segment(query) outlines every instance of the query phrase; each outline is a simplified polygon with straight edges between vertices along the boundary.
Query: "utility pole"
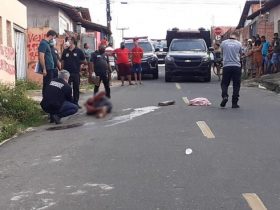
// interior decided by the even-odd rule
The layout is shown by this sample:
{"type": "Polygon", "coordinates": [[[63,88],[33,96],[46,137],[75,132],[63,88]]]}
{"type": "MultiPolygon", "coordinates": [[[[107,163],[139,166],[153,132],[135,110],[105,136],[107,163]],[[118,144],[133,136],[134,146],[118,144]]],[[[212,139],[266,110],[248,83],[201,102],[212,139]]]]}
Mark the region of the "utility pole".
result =
{"type": "Polygon", "coordinates": [[[129,28],[121,27],[123,28],[117,28],[117,30],[121,30],[122,32],[122,40],[124,37],[124,32],[125,30],[129,30],[129,28]]]}
{"type": "MultiPolygon", "coordinates": [[[[107,27],[111,32],[111,19],[112,21],[111,15],[110,0],[106,0],[106,11],[107,23],[107,27]]],[[[108,36],[108,40],[110,43],[111,39],[111,37],[109,34],[108,36]]]]}

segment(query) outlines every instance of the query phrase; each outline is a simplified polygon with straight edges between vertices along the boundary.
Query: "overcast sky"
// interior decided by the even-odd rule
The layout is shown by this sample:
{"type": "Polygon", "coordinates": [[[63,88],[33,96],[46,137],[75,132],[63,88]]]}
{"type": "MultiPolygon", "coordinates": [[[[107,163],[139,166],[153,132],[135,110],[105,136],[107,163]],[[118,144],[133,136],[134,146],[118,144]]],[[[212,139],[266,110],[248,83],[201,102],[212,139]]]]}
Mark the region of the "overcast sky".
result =
{"type": "MultiPolygon", "coordinates": [[[[164,38],[166,34],[166,30],[175,27],[182,29],[198,29],[200,26],[208,29],[213,25],[218,26],[237,26],[242,11],[246,0],[111,0],[112,29],[114,38],[118,43],[121,39],[121,32],[116,28],[130,28],[124,32],[126,36],[149,36],[149,38],[164,38]],[[121,2],[127,2],[127,4],[121,4],[121,2]]],[[[106,26],[106,0],[58,0],[72,5],[79,6],[88,7],[91,13],[92,21],[106,26]]]]}

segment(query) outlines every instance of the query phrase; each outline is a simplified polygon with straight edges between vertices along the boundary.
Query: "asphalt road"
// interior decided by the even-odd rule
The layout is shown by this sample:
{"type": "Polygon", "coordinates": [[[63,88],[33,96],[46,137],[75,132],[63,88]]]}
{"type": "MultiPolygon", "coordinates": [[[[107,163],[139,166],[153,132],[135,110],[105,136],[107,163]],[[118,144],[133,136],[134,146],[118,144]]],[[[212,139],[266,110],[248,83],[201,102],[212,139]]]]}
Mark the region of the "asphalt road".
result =
{"type": "Polygon", "coordinates": [[[246,210],[280,210],[280,151],[279,125],[280,116],[279,107],[280,97],[274,93],[261,89],[241,87],[240,109],[219,108],[221,90],[214,75],[211,83],[206,83],[193,81],[168,83],[164,82],[162,66],[159,80],[146,79],[141,86],[114,87],[112,91],[113,113],[105,119],[99,120],[84,115],[84,109],[77,115],[65,120],[64,124],[79,122],[82,126],[64,130],[50,131],[46,130],[50,125],[43,126],[10,141],[0,147],[0,210],[81,210],[123,209],[128,210],[246,210]],[[191,107],[186,104],[183,98],[207,97],[213,105],[207,107],[191,107]],[[157,107],[158,102],[175,99],[176,105],[164,107],[157,107]]]}

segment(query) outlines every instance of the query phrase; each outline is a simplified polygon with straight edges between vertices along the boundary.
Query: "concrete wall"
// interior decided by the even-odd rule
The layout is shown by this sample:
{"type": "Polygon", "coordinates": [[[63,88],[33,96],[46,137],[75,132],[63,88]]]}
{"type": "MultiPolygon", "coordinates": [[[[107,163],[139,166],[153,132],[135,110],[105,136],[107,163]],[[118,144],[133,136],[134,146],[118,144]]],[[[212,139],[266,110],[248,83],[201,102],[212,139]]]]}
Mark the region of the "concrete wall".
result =
{"type": "Polygon", "coordinates": [[[40,2],[33,0],[20,0],[22,3],[26,5],[27,9],[27,15],[28,19],[27,22],[28,28],[34,28],[47,27],[52,29],[58,32],[59,30],[59,8],[56,7],[51,5],[40,2]]]}
{"type": "Polygon", "coordinates": [[[0,12],[0,16],[2,21],[0,26],[2,26],[0,31],[1,35],[0,46],[0,83],[15,83],[15,54],[14,45],[15,47],[14,38],[14,29],[13,27],[15,23],[18,26],[23,29],[27,29],[27,10],[25,6],[21,3],[16,0],[1,0],[0,12]],[[9,30],[7,30],[7,21],[11,22],[9,30]],[[9,35],[6,33],[10,31],[9,35]]]}
{"type": "Polygon", "coordinates": [[[278,6],[274,8],[271,10],[269,15],[271,23],[272,22],[274,22],[274,31],[275,33],[280,31],[280,28],[278,28],[278,21],[280,21],[280,5],[278,5],[278,6]]]}

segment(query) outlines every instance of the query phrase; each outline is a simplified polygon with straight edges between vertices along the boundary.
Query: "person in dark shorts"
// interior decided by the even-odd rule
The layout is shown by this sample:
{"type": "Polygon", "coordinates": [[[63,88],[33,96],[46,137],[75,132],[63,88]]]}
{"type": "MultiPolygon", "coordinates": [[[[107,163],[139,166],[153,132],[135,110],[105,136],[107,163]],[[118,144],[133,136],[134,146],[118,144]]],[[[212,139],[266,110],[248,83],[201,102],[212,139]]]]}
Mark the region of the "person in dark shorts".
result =
{"type": "Polygon", "coordinates": [[[103,118],[109,113],[111,113],[112,109],[112,105],[111,101],[107,98],[105,92],[99,92],[98,94],[88,99],[86,103],[85,104],[86,110],[88,115],[93,115],[97,117],[98,118],[103,118]]]}
{"type": "Polygon", "coordinates": [[[81,64],[86,64],[85,60],[85,56],[82,50],[77,47],[77,43],[74,37],[73,36],[70,40],[70,47],[64,50],[62,54],[62,68],[70,72],[69,84],[73,86],[73,93],[74,103],[77,104],[79,108],[81,108],[78,103],[79,99],[80,85],[80,70],[81,64]]]}
{"type": "Polygon", "coordinates": [[[129,61],[129,53],[130,55],[129,49],[125,48],[125,45],[123,41],[121,44],[121,47],[115,50],[114,53],[114,54],[116,57],[117,64],[120,77],[122,82],[122,86],[124,86],[124,80],[126,76],[129,82],[129,85],[133,85],[133,83],[131,81],[131,65],[129,61]]]}
{"type": "Polygon", "coordinates": [[[108,72],[112,70],[111,69],[109,62],[109,59],[105,52],[106,46],[102,45],[100,45],[99,48],[99,50],[91,54],[90,63],[89,68],[90,66],[90,71],[95,73],[100,79],[100,80],[99,84],[95,84],[94,90],[94,94],[96,94],[99,90],[101,80],[103,84],[106,92],[106,96],[109,98],[111,97],[110,94],[110,88],[108,72]]]}
{"type": "Polygon", "coordinates": [[[141,72],[142,74],[142,69],[141,65],[144,51],[143,50],[140,46],[139,48],[138,40],[136,39],[134,39],[134,47],[131,51],[131,52],[132,70],[134,74],[135,80],[135,84],[137,84],[137,76],[139,79],[139,84],[142,84],[142,77],[141,72]]]}

